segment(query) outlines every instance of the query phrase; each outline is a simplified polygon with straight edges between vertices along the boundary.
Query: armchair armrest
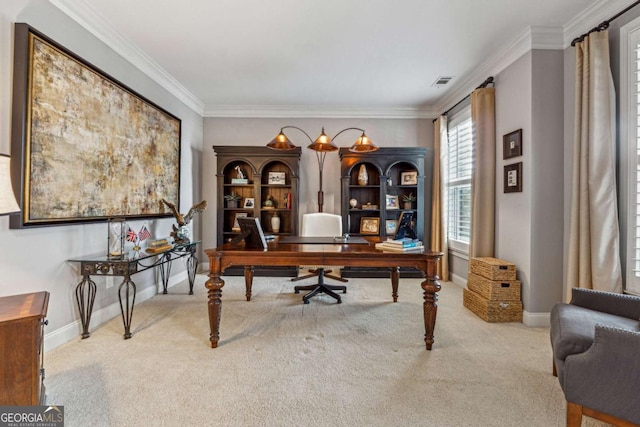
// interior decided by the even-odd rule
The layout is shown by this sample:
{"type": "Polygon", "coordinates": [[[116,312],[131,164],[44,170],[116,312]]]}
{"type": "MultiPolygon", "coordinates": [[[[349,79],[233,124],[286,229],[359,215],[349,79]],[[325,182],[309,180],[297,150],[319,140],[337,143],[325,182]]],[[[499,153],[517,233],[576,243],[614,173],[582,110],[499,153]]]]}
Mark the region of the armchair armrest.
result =
{"type": "Polygon", "coordinates": [[[563,371],[565,396],[567,401],[591,408],[607,414],[640,424],[640,406],[637,399],[640,394],[640,358],[637,353],[640,346],[640,331],[632,331],[597,325],[594,344],[586,352],[566,357],[563,371]]]}
{"type": "Polygon", "coordinates": [[[640,297],[581,288],[572,288],[572,298],[570,304],[580,306],[589,309],[610,314],[637,320],[640,320],[640,297]]]}

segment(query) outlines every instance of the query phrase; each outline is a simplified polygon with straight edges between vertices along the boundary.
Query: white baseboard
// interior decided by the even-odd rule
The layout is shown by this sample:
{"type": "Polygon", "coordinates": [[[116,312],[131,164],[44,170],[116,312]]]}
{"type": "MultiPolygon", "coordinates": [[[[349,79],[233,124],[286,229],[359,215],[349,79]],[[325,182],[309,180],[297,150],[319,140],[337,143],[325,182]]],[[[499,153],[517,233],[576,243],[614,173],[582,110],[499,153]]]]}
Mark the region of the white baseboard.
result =
{"type": "MultiPolygon", "coordinates": [[[[79,339],[82,332],[82,326],[79,318],[73,322],[57,329],[54,331],[45,333],[45,340],[44,344],[45,352],[53,349],[65,343],[75,339],[79,339]]],[[[90,325],[90,332],[112,319],[121,315],[119,301],[92,313],[90,325]]],[[[161,283],[154,283],[153,286],[147,286],[142,290],[136,294],[136,304],[139,304],[157,295],[162,287],[161,283]]],[[[188,279],[187,271],[184,271],[169,278],[168,289],[183,281],[188,279]]],[[[140,285],[146,285],[149,281],[140,285]]]]}
{"type": "Polygon", "coordinates": [[[530,313],[525,310],[523,313],[523,324],[529,327],[550,327],[550,313],[530,313]]]}
{"type": "Polygon", "coordinates": [[[450,274],[450,278],[453,283],[463,288],[465,288],[467,284],[467,279],[461,276],[451,273],[450,274]]]}

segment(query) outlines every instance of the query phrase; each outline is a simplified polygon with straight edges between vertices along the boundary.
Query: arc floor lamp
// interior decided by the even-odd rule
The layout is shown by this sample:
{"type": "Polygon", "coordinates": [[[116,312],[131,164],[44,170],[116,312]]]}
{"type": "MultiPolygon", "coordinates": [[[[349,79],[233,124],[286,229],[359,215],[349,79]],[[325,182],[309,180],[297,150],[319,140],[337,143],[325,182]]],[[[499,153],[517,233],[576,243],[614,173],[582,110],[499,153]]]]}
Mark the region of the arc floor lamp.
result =
{"type": "Polygon", "coordinates": [[[349,150],[353,152],[371,152],[379,149],[366,135],[364,129],[353,127],[346,128],[340,131],[331,139],[326,135],[323,126],[320,136],[314,140],[301,128],[294,126],[285,126],[281,128],[279,134],[266,146],[275,150],[289,150],[297,148],[285,134],[284,130],[290,128],[295,129],[301,132],[308,138],[311,143],[307,148],[315,151],[318,162],[319,170],[318,212],[323,212],[323,170],[325,157],[328,152],[338,151],[338,147],[332,141],[344,132],[351,130],[357,130],[363,133],[354,143],[349,150]]]}

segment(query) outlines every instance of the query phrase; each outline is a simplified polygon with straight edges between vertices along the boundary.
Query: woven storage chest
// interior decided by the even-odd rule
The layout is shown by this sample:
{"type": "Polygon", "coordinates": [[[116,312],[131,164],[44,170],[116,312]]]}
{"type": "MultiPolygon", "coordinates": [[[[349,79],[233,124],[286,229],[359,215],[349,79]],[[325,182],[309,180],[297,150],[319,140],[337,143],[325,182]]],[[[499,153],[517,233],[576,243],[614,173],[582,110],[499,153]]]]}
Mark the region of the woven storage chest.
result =
{"type": "Polygon", "coordinates": [[[522,303],[519,301],[501,301],[489,300],[474,292],[467,289],[463,289],[463,305],[486,322],[522,322],[522,303]]]}
{"type": "Polygon", "coordinates": [[[516,268],[515,264],[496,258],[486,257],[481,257],[479,258],[471,258],[470,263],[470,270],[471,272],[491,280],[516,280],[516,268]]]}
{"type": "Polygon", "coordinates": [[[513,301],[520,301],[521,297],[521,283],[517,280],[491,280],[473,273],[468,273],[467,284],[468,289],[480,295],[484,298],[490,300],[513,301]]]}

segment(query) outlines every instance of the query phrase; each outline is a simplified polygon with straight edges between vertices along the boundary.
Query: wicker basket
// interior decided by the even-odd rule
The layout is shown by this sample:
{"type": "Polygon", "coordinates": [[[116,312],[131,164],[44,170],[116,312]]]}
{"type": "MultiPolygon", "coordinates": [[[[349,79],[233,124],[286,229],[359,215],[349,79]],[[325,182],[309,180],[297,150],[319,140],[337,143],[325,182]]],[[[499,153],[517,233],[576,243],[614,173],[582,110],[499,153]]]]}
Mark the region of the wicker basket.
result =
{"type": "Polygon", "coordinates": [[[470,263],[470,271],[483,277],[493,280],[516,280],[516,268],[515,264],[496,258],[486,257],[481,257],[479,258],[471,258],[470,263]]]}
{"type": "Polygon", "coordinates": [[[516,280],[510,280],[494,281],[473,273],[469,273],[467,280],[467,285],[468,289],[482,296],[483,298],[491,300],[512,301],[520,301],[521,297],[521,282],[516,280]]]}
{"type": "Polygon", "coordinates": [[[522,303],[518,301],[498,301],[488,300],[476,293],[467,289],[463,289],[463,305],[479,317],[485,321],[494,323],[505,322],[522,322],[522,303]]]}

